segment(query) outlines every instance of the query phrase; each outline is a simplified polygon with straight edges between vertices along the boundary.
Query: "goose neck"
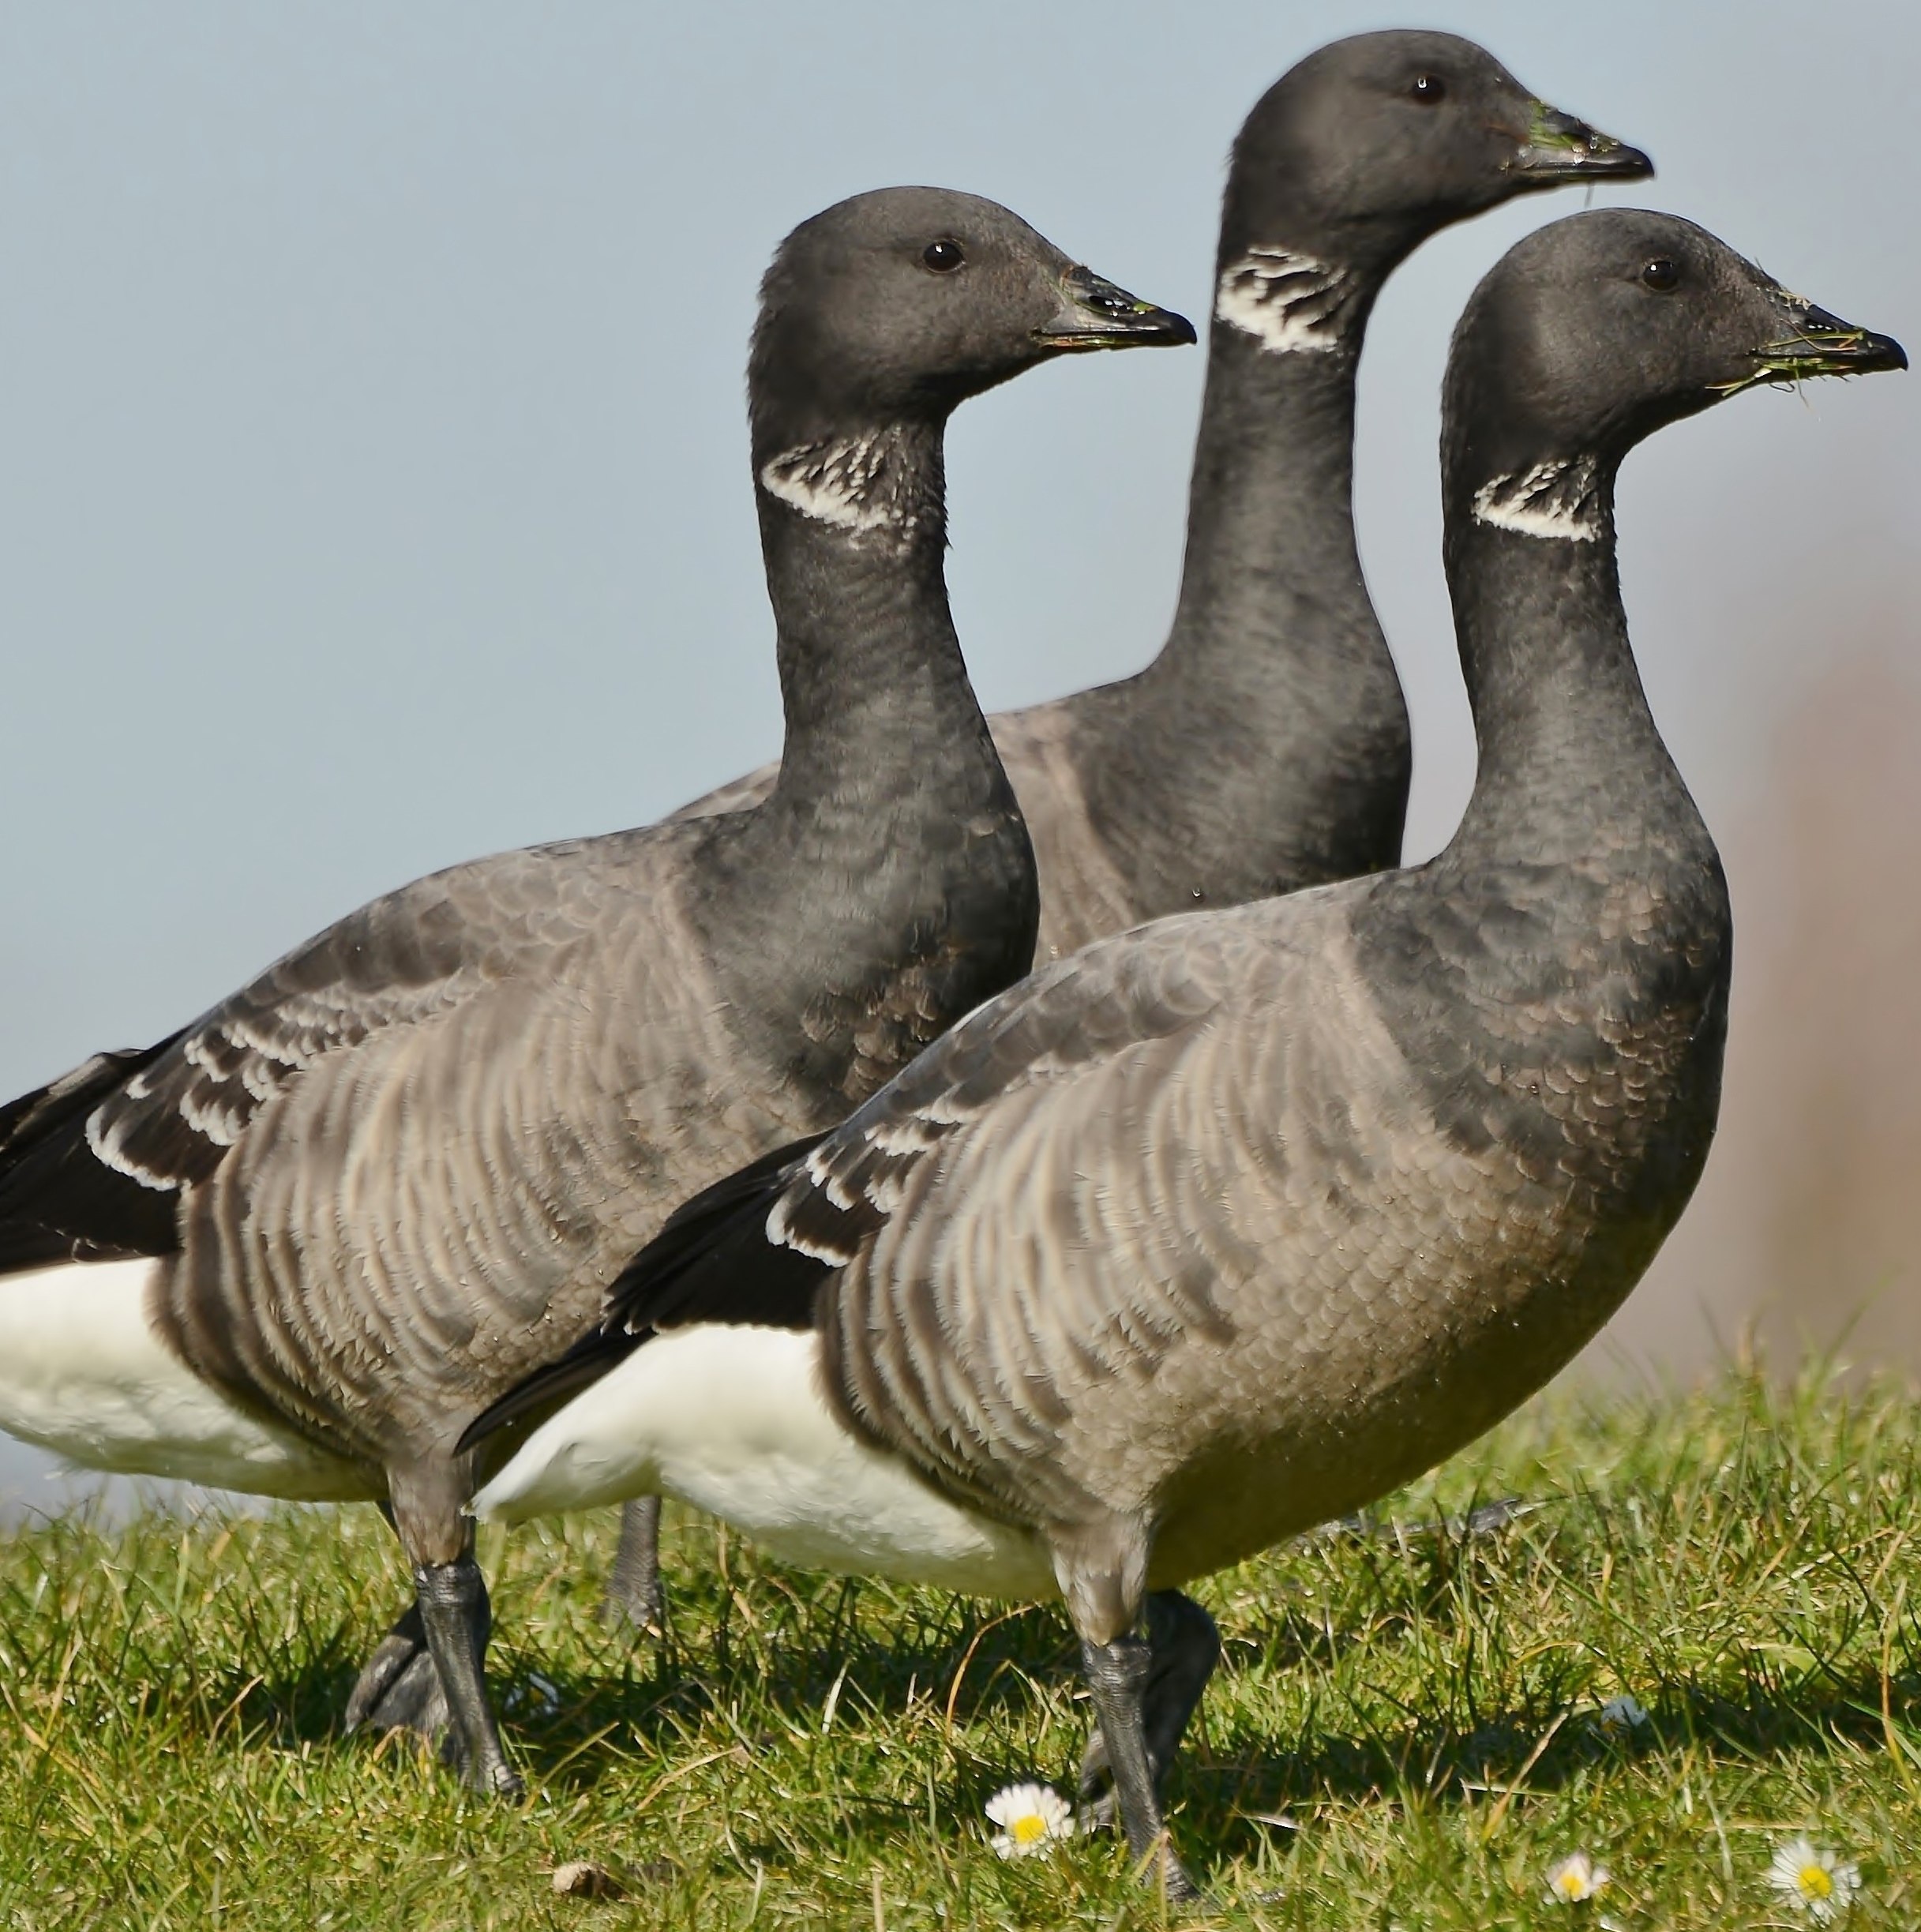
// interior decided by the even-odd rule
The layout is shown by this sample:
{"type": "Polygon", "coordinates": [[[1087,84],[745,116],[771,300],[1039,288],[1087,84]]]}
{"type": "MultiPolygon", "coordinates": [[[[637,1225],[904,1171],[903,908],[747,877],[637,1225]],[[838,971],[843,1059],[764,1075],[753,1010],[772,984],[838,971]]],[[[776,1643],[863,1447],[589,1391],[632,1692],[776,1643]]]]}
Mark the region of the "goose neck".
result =
{"type": "Polygon", "coordinates": [[[976,799],[992,792],[999,774],[952,625],[944,569],[945,529],[942,453],[938,430],[899,428],[820,438],[760,458],[756,482],[767,585],[774,614],[786,737],[775,805],[814,816],[839,797],[868,809],[877,796],[955,780],[976,799]]]}
{"type": "Polygon", "coordinates": [[[1236,312],[1227,292],[1213,322],[1203,412],[1190,486],[1187,541],[1179,602],[1162,663],[1169,670],[1244,685],[1251,696],[1299,673],[1293,659],[1329,666],[1346,658],[1385,659],[1386,647],[1362,581],[1352,512],[1356,374],[1365,317],[1344,310],[1340,331],[1325,337],[1308,332],[1284,347],[1249,325],[1264,313],[1250,306],[1236,312]]]}
{"type": "Polygon", "coordinates": [[[758,464],[759,507],[787,730],[779,778],[759,808],[711,823],[706,920],[737,1022],[831,1119],[893,1072],[946,1025],[1024,972],[1033,955],[1039,907],[1033,848],[967,677],[944,583],[940,442],[935,435],[895,438],[888,449],[818,450],[782,467],[782,451],[758,464]]]}
{"type": "Polygon", "coordinates": [[[1449,504],[1445,561],[1479,756],[1475,791],[1452,850],[1462,852],[1487,839],[1509,850],[1523,830],[1531,857],[1551,859],[1587,851],[1596,826],[1678,812],[1698,823],[1649,711],[1630,643],[1617,571],[1611,476],[1593,478],[1582,492],[1578,535],[1546,535],[1510,521],[1489,520],[1486,492],[1449,504]]]}

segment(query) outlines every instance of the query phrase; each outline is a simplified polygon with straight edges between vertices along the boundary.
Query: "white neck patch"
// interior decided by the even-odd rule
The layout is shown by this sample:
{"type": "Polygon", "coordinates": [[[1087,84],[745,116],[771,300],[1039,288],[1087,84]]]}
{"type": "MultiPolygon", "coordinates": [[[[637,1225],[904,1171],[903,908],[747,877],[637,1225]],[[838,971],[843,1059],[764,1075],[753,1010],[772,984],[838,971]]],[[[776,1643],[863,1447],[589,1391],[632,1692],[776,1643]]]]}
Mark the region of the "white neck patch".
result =
{"type": "Polygon", "coordinates": [[[1353,272],[1281,247],[1255,247],[1221,271],[1214,311],[1221,320],[1254,337],[1269,352],[1330,351],[1339,347],[1345,309],[1352,292],[1353,272]]]}
{"type": "Polygon", "coordinates": [[[1475,521],[1538,538],[1581,542],[1595,542],[1601,534],[1602,519],[1597,497],[1598,465],[1596,458],[1588,456],[1538,463],[1525,471],[1494,477],[1475,492],[1472,508],[1475,521]]]}
{"type": "Polygon", "coordinates": [[[858,535],[885,531],[902,535],[939,516],[938,494],[930,497],[907,458],[902,431],[892,428],[850,438],[823,440],[797,447],[771,458],[760,470],[760,480],[767,492],[815,520],[858,535]]]}

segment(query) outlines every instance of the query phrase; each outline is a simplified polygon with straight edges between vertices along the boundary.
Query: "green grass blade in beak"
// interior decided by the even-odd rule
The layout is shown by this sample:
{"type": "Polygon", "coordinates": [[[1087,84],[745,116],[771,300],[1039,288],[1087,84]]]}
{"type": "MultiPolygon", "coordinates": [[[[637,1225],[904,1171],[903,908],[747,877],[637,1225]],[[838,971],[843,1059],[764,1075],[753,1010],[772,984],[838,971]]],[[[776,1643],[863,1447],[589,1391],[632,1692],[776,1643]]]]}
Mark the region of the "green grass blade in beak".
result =
{"type": "Polygon", "coordinates": [[[1764,383],[1790,383],[1818,376],[1844,376],[1908,369],[1909,360],[1902,346],[1894,339],[1848,323],[1788,291],[1778,291],[1776,299],[1784,325],[1780,336],[1754,351],[1754,373],[1724,387],[1725,394],[1764,383]]]}
{"type": "Polygon", "coordinates": [[[1508,173],[1529,186],[1546,187],[1583,181],[1644,179],[1654,174],[1653,163],[1646,154],[1544,103],[1535,101],[1528,136],[1508,167],[1508,173]]]}

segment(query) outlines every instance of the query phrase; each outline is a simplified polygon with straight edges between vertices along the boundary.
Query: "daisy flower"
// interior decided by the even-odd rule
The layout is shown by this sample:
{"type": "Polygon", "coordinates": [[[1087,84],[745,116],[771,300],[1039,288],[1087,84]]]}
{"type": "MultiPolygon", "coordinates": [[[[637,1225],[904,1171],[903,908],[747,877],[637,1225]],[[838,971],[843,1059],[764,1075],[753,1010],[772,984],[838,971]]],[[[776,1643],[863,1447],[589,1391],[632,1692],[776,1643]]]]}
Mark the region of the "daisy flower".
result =
{"type": "Polygon", "coordinates": [[[1817,1847],[1803,1835],[1781,1844],[1775,1851],[1767,1874],[1769,1883],[1818,1923],[1828,1923],[1847,1911],[1861,1883],[1857,1865],[1841,1861],[1833,1851],[1817,1847]]]}
{"type": "Polygon", "coordinates": [[[1074,1815],[1068,1802],[1049,1785],[1029,1782],[1009,1785],[994,1795],[985,1808],[988,1820],[1001,1828],[991,1841],[996,1855],[1006,1859],[1045,1853],[1054,1841],[1071,1836],[1076,1829],[1074,1815]]]}
{"type": "Polygon", "coordinates": [[[1611,1881],[1611,1874],[1604,1866],[1596,1864],[1585,1851],[1576,1850],[1550,1867],[1544,1879],[1550,1894],[1558,1903],[1574,1904],[1589,1900],[1611,1881]]]}

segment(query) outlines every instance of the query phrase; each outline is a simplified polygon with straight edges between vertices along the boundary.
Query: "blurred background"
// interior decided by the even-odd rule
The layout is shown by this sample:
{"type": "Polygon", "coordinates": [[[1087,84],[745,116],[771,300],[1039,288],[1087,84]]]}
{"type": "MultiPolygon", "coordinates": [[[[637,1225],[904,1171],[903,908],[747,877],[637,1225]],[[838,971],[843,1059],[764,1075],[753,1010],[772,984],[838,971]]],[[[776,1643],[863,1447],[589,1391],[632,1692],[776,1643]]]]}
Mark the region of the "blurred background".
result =
{"type": "MultiPolygon", "coordinates": [[[[776,751],[779,717],[745,455],[741,373],[759,273],[787,227],[850,191],[923,180],[1003,199],[1097,270],[1205,322],[1223,162],[1238,121],[1271,79],[1323,39],[1375,25],[1439,24],[1481,39],[1540,95],[1653,152],[1660,178],[1633,198],[1696,218],[1828,307],[1921,346],[1912,93],[1921,21],[1910,0],[1855,0],[1843,33],[1809,32],[1804,6],[1618,0],[1601,11],[1500,3],[1394,12],[1258,0],[1172,9],[1131,0],[977,0],[965,9],[823,1],[807,9],[727,5],[200,4],[0,8],[0,1093],[170,1030],[305,935],[386,887],[484,850],[643,822],[776,751]]],[[[1622,569],[1653,708],[1725,851],[1739,921],[1732,1048],[1721,1138],[1694,1207],[1582,1372],[1687,1378],[1758,1334],[1778,1363],[1837,1342],[1851,1359],[1921,1364],[1921,380],[1756,395],[1667,433],[1630,460],[1621,489],[1622,569]]],[[[1060,363],[966,408],[951,436],[951,584],[962,639],[989,708],[1025,703],[1133,670],[1157,648],[1175,596],[1199,352],[1060,363]]],[[[1410,857],[1444,842],[1472,782],[1473,752],[1439,561],[1436,400],[1449,328],[1476,279],[1520,233],[1581,205],[1565,193],[1503,210],[1432,242],[1389,285],[1363,363],[1358,506],[1364,558],[1414,708],[1418,752],[1410,857]]],[[[0,1500],[47,1507],[61,1491],[43,1458],[0,1439],[0,1500]]]]}

